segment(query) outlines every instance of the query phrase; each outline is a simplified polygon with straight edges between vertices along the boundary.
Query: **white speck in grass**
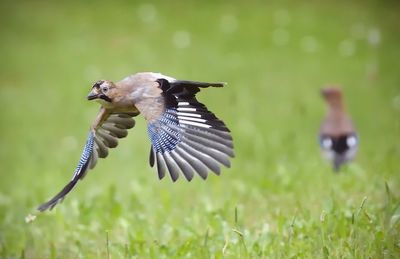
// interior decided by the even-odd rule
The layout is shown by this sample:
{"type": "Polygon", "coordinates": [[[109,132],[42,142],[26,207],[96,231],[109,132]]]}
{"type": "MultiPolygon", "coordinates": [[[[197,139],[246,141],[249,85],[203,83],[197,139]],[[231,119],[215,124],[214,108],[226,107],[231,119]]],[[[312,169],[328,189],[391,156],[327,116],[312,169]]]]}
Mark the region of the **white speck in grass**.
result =
{"type": "Polygon", "coordinates": [[[396,96],[393,98],[393,106],[395,110],[400,111],[400,95],[396,96]]]}
{"type": "Polygon", "coordinates": [[[226,14],[221,17],[220,26],[221,31],[224,33],[229,34],[233,33],[237,30],[238,24],[237,18],[234,15],[230,14],[226,14]]]}
{"type": "Polygon", "coordinates": [[[287,44],[289,42],[290,36],[288,31],[287,30],[278,28],[273,31],[272,38],[273,42],[278,46],[282,46],[287,44]]]}
{"type": "Polygon", "coordinates": [[[264,223],[262,227],[261,233],[262,232],[264,234],[271,232],[270,231],[270,225],[268,223],[264,223]]]}
{"type": "Polygon", "coordinates": [[[36,219],[36,215],[28,214],[25,218],[25,222],[27,223],[31,223],[32,222],[36,219]]]}
{"type": "Polygon", "coordinates": [[[128,230],[129,229],[129,225],[130,225],[128,220],[125,220],[127,219],[121,217],[119,220],[119,223],[121,227],[125,230],[128,230]]]}
{"type": "Polygon", "coordinates": [[[355,51],[355,43],[353,41],[349,40],[343,40],[339,45],[339,52],[342,56],[346,57],[350,57],[350,56],[354,55],[355,51]]]}
{"type": "Polygon", "coordinates": [[[147,23],[152,23],[156,21],[157,13],[157,11],[154,5],[152,4],[147,3],[140,5],[137,11],[138,16],[142,22],[147,23]]]}
{"type": "Polygon", "coordinates": [[[372,28],[370,29],[369,29],[367,38],[370,45],[374,46],[375,47],[379,45],[381,41],[381,37],[380,30],[377,28],[372,28]]]}
{"type": "Polygon", "coordinates": [[[301,39],[301,47],[303,50],[304,51],[309,53],[313,53],[319,50],[317,49],[319,48],[318,43],[315,37],[311,36],[306,36],[301,39]]]}
{"type": "Polygon", "coordinates": [[[285,26],[289,24],[291,20],[288,10],[284,9],[280,9],[280,10],[275,11],[273,16],[275,24],[279,26],[285,26]]]}
{"type": "Polygon", "coordinates": [[[202,201],[204,207],[207,212],[212,212],[214,210],[213,203],[208,198],[204,197],[202,201]]]}
{"type": "Polygon", "coordinates": [[[344,216],[348,219],[352,219],[353,215],[353,212],[349,209],[345,209],[344,213],[343,211],[344,216]]]}
{"type": "Polygon", "coordinates": [[[390,222],[390,227],[393,227],[399,222],[400,218],[400,213],[399,209],[397,209],[394,215],[391,217],[390,222]]]}
{"type": "Polygon", "coordinates": [[[101,229],[101,223],[97,220],[91,220],[89,225],[88,228],[91,232],[96,233],[98,233],[101,229]]]}
{"type": "Polygon", "coordinates": [[[320,221],[322,224],[325,220],[326,212],[323,210],[320,215],[320,221]]]}
{"type": "Polygon", "coordinates": [[[185,31],[176,31],[173,35],[173,36],[172,40],[175,47],[181,49],[189,47],[191,43],[191,37],[189,32],[185,31]]]}

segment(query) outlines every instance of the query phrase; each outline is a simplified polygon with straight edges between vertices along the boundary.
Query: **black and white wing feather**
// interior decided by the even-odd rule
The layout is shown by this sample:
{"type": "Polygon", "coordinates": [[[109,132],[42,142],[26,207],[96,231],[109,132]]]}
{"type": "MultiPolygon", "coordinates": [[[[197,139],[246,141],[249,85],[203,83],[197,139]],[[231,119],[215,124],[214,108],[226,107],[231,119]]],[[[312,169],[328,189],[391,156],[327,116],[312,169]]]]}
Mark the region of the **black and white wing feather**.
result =
{"type": "Polygon", "coordinates": [[[148,124],[148,131],[152,144],[150,155],[150,165],[154,166],[156,163],[158,175],[160,179],[164,177],[166,172],[169,172],[172,180],[176,182],[181,172],[189,182],[196,173],[206,180],[209,170],[219,175],[221,164],[230,168],[230,158],[234,156],[232,137],[229,130],[224,123],[220,120],[201,103],[195,98],[195,94],[199,91],[199,87],[206,87],[210,86],[223,87],[222,83],[203,83],[187,81],[175,81],[172,83],[164,79],[159,81],[167,102],[166,108],[162,115],[156,120],[148,124]]]}
{"type": "Polygon", "coordinates": [[[38,208],[39,211],[51,210],[55,206],[64,199],[65,196],[72,190],[79,180],[83,179],[89,169],[91,169],[95,167],[98,158],[104,158],[108,156],[108,148],[115,148],[118,144],[118,138],[122,138],[126,137],[130,128],[134,127],[135,123],[134,119],[132,117],[138,114],[131,113],[127,114],[120,113],[118,114],[110,114],[108,118],[94,131],[90,131],[88,135],[87,140],[78,164],[71,180],[60,192],[47,202],[42,204],[38,208]]]}

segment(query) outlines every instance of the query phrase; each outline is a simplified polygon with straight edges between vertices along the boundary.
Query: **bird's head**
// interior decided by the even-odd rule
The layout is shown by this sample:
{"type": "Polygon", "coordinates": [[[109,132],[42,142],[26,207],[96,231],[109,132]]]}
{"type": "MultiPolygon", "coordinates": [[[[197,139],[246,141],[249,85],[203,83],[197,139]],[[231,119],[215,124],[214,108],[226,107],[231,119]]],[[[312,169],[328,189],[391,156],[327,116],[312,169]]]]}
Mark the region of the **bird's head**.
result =
{"type": "Polygon", "coordinates": [[[336,87],[326,87],[321,89],[321,93],[326,102],[332,106],[341,106],[342,104],[342,92],[340,88],[336,87]]]}
{"type": "Polygon", "coordinates": [[[112,98],[114,90],[115,90],[115,86],[113,82],[105,80],[100,80],[93,84],[91,91],[87,97],[88,100],[96,100],[102,104],[109,104],[112,102],[112,98]]]}

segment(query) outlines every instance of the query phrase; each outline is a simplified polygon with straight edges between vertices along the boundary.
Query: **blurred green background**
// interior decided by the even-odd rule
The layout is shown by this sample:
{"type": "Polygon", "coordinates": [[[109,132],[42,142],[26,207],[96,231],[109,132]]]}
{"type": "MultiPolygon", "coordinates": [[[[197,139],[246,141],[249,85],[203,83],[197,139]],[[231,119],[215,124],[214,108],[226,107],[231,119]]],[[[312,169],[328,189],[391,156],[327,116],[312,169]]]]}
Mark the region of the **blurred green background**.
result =
{"type": "Polygon", "coordinates": [[[280,258],[296,257],[305,258],[400,258],[400,72],[400,4],[396,1],[156,1],[149,2],[133,1],[1,1],[0,32],[0,103],[0,258],[131,258],[169,258],[173,257],[202,258],[255,258],[259,257],[280,258]],[[92,83],[100,79],[119,80],[138,71],[155,71],[180,79],[229,82],[225,88],[204,90],[197,97],[229,125],[234,137],[236,155],[231,169],[224,169],[221,176],[210,175],[206,182],[197,177],[189,183],[182,179],[173,184],[169,179],[159,181],[154,170],[148,166],[149,143],[144,119],[137,117],[137,125],[106,160],[100,162],[66,199],[50,213],[36,213],[36,206],[58,192],[70,178],[80,155],[89,127],[99,108],[98,104],[85,100],[92,83]],[[319,124],[327,109],[318,94],[320,87],[331,84],[342,85],[348,109],[353,118],[362,140],[356,161],[337,174],[332,173],[330,165],[321,158],[317,139],[319,124]],[[28,214],[38,216],[29,223],[28,214]]]}

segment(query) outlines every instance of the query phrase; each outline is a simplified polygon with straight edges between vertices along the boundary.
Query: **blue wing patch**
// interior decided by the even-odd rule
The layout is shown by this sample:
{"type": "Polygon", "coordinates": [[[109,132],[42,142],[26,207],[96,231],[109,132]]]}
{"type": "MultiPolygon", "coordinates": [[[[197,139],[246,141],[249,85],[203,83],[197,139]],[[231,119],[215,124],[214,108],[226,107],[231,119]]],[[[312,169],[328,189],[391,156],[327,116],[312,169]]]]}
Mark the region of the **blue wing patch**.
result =
{"type": "Polygon", "coordinates": [[[177,145],[180,141],[180,134],[178,129],[179,123],[176,109],[175,108],[171,109],[167,109],[161,117],[156,121],[148,124],[148,134],[151,140],[153,146],[156,152],[160,152],[162,153],[172,151],[177,145]]]}
{"type": "Polygon", "coordinates": [[[234,157],[233,150],[232,138],[225,124],[220,120],[203,105],[194,99],[182,100],[178,98],[176,107],[170,107],[155,121],[148,123],[148,133],[152,144],[152,148],[150,152],[150,166],[157,164],[157,170],[160,180],[164,177],[166,172],[168,171],[173,181],[176,181],[181,173],[190,181],[196,171],[203,179],[207,179],[208,169],[220,175],[220,164],[230,167],[229,157],[234,157]]]}

